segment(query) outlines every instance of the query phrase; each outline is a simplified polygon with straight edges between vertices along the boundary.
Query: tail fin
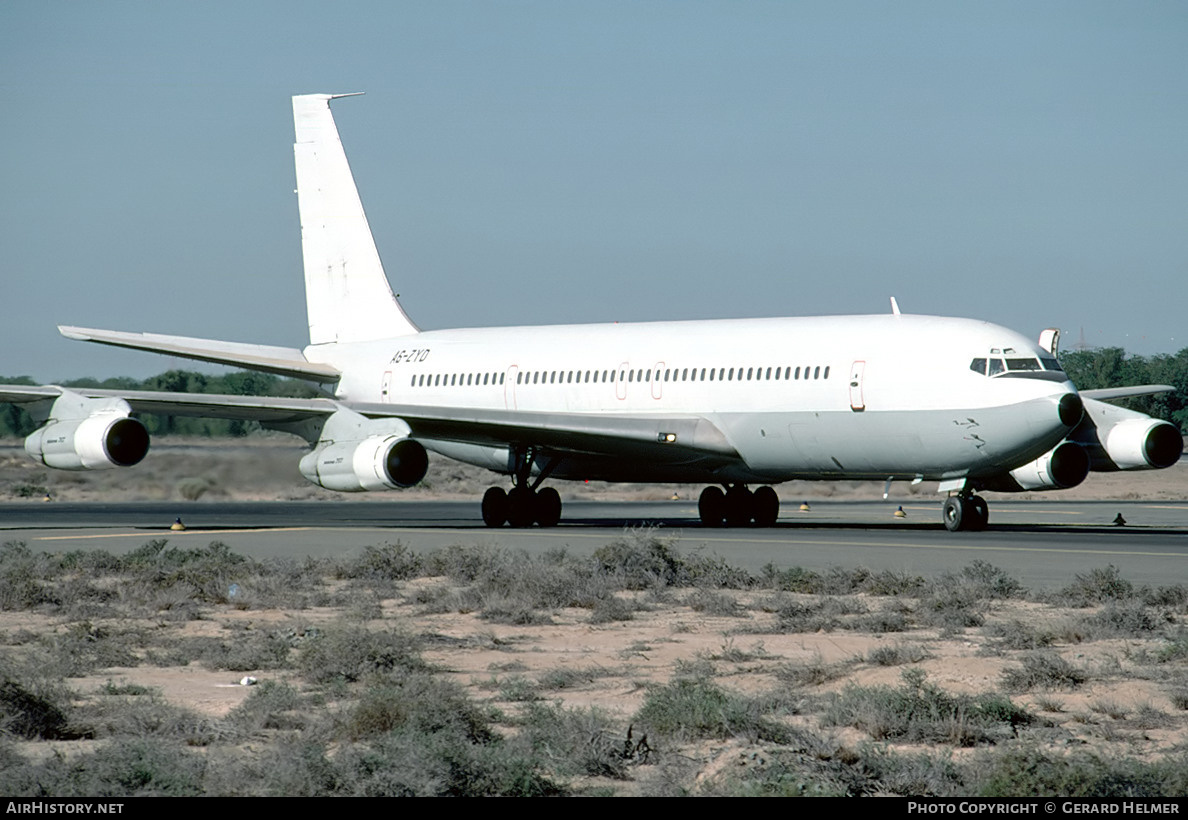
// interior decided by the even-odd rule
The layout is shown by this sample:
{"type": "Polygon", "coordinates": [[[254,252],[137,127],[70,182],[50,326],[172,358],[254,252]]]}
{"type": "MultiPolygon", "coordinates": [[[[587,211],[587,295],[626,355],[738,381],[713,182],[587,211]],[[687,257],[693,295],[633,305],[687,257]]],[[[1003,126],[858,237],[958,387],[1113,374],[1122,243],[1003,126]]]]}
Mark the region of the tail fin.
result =
{"type": "Polygon", "coordinates": [[[292,97],[296,138],[294,147],[308,317],[311,344],[364,341],[418,333],[418,329],[399,306],[386,277],[329,106],[330,100],[354,94],[331,95],[316,94],[292,97]]]}

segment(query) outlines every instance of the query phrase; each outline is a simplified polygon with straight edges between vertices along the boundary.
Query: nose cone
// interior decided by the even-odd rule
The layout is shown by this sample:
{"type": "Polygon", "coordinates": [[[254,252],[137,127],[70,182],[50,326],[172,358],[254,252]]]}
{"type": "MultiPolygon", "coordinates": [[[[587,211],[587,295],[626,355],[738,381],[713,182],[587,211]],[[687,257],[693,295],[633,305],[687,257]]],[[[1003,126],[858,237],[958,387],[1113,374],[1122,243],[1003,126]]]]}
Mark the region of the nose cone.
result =
{"type": "Polygon", "coordinates": [[[1084,410],[1083,402],[1078,393],[1067,393],[1058,400],[1058,413],[1061,423],[1070,428],[1075,427],[1081,420],[1084,410]]]}

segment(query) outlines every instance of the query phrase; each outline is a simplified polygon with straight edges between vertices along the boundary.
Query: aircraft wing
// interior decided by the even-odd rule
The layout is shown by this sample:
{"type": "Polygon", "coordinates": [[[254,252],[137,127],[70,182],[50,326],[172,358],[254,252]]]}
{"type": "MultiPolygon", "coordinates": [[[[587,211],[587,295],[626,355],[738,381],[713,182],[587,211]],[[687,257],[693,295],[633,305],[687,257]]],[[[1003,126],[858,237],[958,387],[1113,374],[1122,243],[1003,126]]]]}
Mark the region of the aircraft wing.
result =
{"type": "Polygon", "coordinates": [[[1081,390],[1077,390],[1081,396],[1098,400],[1105,400],[1126,398],[1170,392],[1174,392],[1176,388],[1170,385],[1137,385],[1123,387],[1081,390]]]}
{"type": "Polygon", "coordinates": [[[233,366],[237,366],[283,376],[325,383],[337,382],[342,374],[337,369],[329,365],[307,361],[299,349],[149,333],[115,331],[65,326],[59,326],[60,333],[67,338],[233,366]]]}
{"type": "Polygon", "coordinates": [[[326,398],[311,399],[78,388],[51,386],[0,385],[0,402],[25,403],[54,399],[67,391],[89,399],[121,399],[134,411],[168,415],[250,420],[281,428],[327,417],[344,408],[371,419],[392,418],[406,422],[413,438],[490,446],[518,444],[547,448],[555,452],[640,457],[663,454],[667,460],[680,452],[737,459],[737,453],[714,423],[698,415],[648,415],[557,413],[343,402],[326,398]]]}

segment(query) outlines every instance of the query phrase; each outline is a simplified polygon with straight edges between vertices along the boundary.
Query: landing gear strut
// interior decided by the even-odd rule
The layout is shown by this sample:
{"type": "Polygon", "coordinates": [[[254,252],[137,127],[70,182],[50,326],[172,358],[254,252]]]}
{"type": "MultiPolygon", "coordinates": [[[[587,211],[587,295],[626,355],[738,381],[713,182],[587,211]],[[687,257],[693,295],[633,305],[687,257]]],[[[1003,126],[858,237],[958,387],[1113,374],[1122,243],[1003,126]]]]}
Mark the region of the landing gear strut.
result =
{"type": "Polygon", "coordinates": [[[514,449],[510,459],[514,486],[509,492],[500,487],[490,487],[482,498],[482,518],[487,527],[500,527],[507,523],[514,528],[524,528],[536,523],[543,527],[557,526],[561,517],[563,503],[557,490],[551,487],[536,489],[551,473],[556,465],[555,459],[543,459],[532,447],[514,449]],[[532,481],[531,471],[534,464],[539,464],[540,470],[536,478],[532,481]]]}
{"type": "Polygon", "coordinates": [[[988,524],[989,516],[988,504],[982,497],[975,495],[959,494],[947,498],[942,507],[942,516],[946,529],[953,532],[960,531],[980,531],[985,529],[988,524]]]}
{"type": "Polygon", "coordinates": [[[775,490],[768,486],[761,487],[753,492],[740,483],[729,486],[725,492],[717,486],[709,486],[701,493],[698,506],[699,516],[703,525],[709,527],[733,527],[748,526],[753,522],[755,526],[768,527],[775,525],[779,512],[779,500],[775,490]]]}

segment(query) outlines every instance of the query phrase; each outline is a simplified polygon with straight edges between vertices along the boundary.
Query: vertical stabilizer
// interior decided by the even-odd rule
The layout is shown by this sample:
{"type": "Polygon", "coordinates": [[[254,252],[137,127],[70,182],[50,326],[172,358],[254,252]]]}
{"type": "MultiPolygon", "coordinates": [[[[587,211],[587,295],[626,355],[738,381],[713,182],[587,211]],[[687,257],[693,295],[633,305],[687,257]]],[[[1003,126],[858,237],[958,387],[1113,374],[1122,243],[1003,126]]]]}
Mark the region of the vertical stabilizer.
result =
{"type": "Polygon", "coordinates": [[[315,94],[292,97],[296,139],[294,147],[308,317],[311,344],[364,341],[417,333],[418,329],[399,306],[386,277],[329,107],[330,101],[346,95],[315,94]]]}

